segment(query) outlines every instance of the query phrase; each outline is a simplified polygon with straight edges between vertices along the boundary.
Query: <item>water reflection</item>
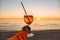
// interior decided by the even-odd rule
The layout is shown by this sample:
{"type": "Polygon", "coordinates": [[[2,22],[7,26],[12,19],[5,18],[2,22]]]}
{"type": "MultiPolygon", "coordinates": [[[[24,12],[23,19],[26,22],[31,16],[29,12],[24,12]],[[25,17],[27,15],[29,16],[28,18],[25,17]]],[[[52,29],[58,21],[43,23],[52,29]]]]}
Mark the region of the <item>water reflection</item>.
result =
{"type": "MultiPolygon", "coordinates": [[[[35,20],[31,25],[32,30],[38,30],[42,29],[40,30],[47,29],[60,29],[60,20],[53,20],[55,21],[51,20],[41,20],[39,21],[35,20]]],[[[26,25],[23,20],[0,20],[0,30],[19,30],[25,25],[26,25]]]]}

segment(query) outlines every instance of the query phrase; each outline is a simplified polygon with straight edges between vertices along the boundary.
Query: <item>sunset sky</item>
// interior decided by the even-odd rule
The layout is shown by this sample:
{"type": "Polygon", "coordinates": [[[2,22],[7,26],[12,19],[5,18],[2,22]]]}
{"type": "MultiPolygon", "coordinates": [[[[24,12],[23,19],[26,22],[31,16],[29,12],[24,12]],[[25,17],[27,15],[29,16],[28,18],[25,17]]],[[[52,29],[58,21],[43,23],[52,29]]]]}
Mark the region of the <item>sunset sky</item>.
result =
{"type": "MultiPolygon", "coordinates": [[[[60,18],[60,1],[58,0],[22,0],[23,3],[28,13],[32,13],[34,17],[43,18],[60,18]]],[[[21,0],[0,0],[0,18],[23,18],[24,13],[23,9],[21,5],[21,0]]]]}

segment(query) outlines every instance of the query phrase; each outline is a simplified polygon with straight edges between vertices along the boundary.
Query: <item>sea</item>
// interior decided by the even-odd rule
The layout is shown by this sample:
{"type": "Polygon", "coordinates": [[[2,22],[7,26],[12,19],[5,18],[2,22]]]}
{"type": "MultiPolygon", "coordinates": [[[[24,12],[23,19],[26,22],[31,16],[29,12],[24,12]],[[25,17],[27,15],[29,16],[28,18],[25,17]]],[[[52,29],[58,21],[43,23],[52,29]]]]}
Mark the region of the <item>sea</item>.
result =
{"type": "MultiPolygon", "coordinates": [[[[55,30],[60,29],[60,20],[35,20],[29,25],[31,28],[31,30],[55,30]]],[[[0,20],[0,31],[18,31],[22,29],[22,27],[25,27],[23,26],[28,25],[23,21],[25,20],[0,20]]]]}

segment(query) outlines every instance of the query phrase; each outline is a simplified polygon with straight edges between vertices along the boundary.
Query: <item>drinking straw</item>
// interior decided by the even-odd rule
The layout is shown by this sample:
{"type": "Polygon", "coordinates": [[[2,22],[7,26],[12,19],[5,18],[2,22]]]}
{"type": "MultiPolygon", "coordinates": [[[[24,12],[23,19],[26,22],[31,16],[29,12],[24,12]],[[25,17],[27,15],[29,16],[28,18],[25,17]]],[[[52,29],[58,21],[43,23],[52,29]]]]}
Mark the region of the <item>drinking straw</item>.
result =
{"type": "Polygon", "coordinates": [[[27,15],[27,13],[21,0],[21,4],[23,8],[26,15],[27,15]]]}

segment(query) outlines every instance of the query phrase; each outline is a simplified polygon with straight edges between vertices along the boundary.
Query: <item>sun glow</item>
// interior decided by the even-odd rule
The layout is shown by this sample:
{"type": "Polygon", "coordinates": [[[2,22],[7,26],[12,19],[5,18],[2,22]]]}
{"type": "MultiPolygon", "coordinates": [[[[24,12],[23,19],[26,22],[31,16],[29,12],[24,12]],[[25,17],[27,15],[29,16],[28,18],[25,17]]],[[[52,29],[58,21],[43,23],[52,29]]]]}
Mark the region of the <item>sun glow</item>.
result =
{"type": "Polygon", "coordinates": [[[37,18],[38,22],[40,19],[41,18],[37,18]]]}

